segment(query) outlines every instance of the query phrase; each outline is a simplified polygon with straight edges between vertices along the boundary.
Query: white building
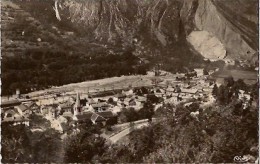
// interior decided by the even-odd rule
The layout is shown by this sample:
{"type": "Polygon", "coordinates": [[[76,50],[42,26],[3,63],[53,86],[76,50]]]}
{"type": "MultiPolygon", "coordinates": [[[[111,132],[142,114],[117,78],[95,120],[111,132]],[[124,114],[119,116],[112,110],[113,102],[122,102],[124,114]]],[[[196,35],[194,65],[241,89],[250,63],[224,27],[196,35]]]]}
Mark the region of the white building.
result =
{"type": "Polygon", "coordinates": [[[205,75],[203,73],[203,69],[201,68],[196,68],[198,69],[194,69],[194,70],[197,74],[198,77],[205,75]]]}

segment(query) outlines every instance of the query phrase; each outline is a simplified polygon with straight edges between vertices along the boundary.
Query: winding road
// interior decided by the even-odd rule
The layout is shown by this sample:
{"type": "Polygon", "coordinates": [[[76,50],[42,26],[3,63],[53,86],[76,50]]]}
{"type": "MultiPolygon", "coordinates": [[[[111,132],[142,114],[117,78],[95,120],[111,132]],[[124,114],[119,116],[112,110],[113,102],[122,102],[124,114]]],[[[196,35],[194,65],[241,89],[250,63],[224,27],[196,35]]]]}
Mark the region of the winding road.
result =
{"type": "MultiPolygon", "coordinates": [[[[137,129],[142,129],[140,128],[146,127],[150,124],[148,120],[149,119],[144,119],[146,120],[141,120],[130,123],[125,123],[124,126],[126,125],[127,127],[123,130],[116,134],[109,137],[105,137],[109,142],[113,144],[120,140],[121,139],[129,134],[133,131],[137,129]]],[[[158,119],[154,118],[153,117],[152,122],[157,121],[157,120],[158,119]]],[[[115,125],[118,126],[122,126],[120,125],[115,125]]]]}
{"type": "Polygon", "coordinates": [[[127,135],[133,131],[137,129],[139,129],[149,125],[149,123],[147,122],[145,122],[140,124],[134,125],[131,127],[129,127],[125,129],[119,133],[115,135],[114,135],[108,139],[113,143],[115,143],[119,140],[127,135]]]}

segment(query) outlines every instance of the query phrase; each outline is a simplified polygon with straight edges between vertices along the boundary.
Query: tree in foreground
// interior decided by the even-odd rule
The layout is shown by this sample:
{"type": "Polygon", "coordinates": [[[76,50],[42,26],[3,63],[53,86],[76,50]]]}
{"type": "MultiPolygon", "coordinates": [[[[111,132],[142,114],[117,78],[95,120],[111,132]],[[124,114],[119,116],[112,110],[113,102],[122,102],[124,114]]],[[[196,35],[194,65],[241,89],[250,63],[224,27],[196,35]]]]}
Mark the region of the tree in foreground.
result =
{"type": "MultiPolygon", "coordinates": [[[[190,116],[191,111],[187,110],[183,113],[184,107],[178,106],[176,108],[175,116],[168,114],[169,119],[163,119],[159,122],[150,124],[150,126],[139,130],[133,131],[128,137],[128,142],[125,142],[124,145],[120,144],[114,146],[101,156],[98,158],[100,162],[123,163],[121,162],[144,163],[182,163],[180,162],[191,163],[195,162],[198,163],[214,162],[218,163],[225,162],[234,162],[233,159],[236,156],[241,156],[246,155],[250,156],[250,162],[254,162],[257,155],[252,149],[258,143],[257,132],[258,127],[257,120],[257,108],[251,108],[247,114],[239,113],[234,115],[228,111],[237,110],[235,106],[231,103],[228,104],[228,110],[220,110],[223,106],[213,106],[210,112],[206,112],[202,111],[201,119],[197,120],[190,116]],[[173,116],[176,121],[172,121],[173,116]]],[[[171,108],[171,106],[166,107],[171,108]]]]}
{"type": "Polygon", "coordinates": [[[1,143],[2,149],[1,147],[2,162],[5,163],[24,162],[31,162],[32,160],[31,151],[31,147],[29,137],[26,132],[27,130],[25,125],[21,125],[13,126],[5,124],[2,124],[2,136],[1,143]]]}
{"type": "Polygon", "coordinates": [[[84,127],[81,127],[79,133],[68,138],[65,142],[65,153],[64,162],[71,163],[88,163],[92,161],[93,161],[95,156],[102,156],[102,154],[106,151],[107,147],[105,138],[104,138],[99,135],[100,133],[99,128],[95,126],[88,126],[84,127]]]}
{"type": "Polygon", "coordinates": [[[218,88],[216,84],[215,83],[212,91],[212,95],[214,96],[217,96],[218,94],[218,88]]]}

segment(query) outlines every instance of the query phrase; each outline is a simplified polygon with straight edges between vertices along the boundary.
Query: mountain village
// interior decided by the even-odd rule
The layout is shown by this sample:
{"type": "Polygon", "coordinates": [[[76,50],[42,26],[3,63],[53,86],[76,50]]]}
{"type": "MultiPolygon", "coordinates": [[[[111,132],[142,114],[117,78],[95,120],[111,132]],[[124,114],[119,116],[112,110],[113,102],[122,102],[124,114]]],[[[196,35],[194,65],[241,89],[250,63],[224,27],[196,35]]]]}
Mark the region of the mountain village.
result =
{"type": "MultiPolygon", "coordinates": [[[[174,75],[164,72],[157,73],[158,77],[152,72],[148,73],[151,80],[150,81],[144,78],[142,80],[147,82],[141,82],[139,86],[125,86],[122,88],[112,88],[105,91],[91,92],[89,89],[88,92],[77,91],[59,94],[45,92],[44,96],[40,95],[29,98],[23,98],[25,95],[20,95],[18,90],[16,97],[2,102],[1,106],[2,110],[1,116],[2,124],[10,124],[14,125],[21,124],[30,125],[30,115],[35,114],[41,116],[50,121],[53,128],[63,134],[66,134],[66,127],[70,126],[74,127],[78,124],[85,123],[106,125],[113,126],[121,123],[119,118],[122,111],[131,108],[137,111],[143,108],[145,103],[151,99],[156,99],[156,101],[151,101],[154,106],[154,111],[159,110],[163,105],[168,104],[175,105],[183,103],[185,107],[189,106],[195,101],[200,103],[200,108],[204,109],[216,101],[212,93],[214,85],[220,86],[221,84],[215,82],[210,76],[214,71],[209,72],[206,76],[203,69],[196,69],[192,72],[184,74],[176,74],[174,75]]],[[[244,94],[244,90],[240,90],[239,98],[244,101],[245,109],[250,99],[250,94],[244,94]]],[[[196,119],[199,111],[195,112],[191,112],[190,115],[196,119]]],[[[39,129],[38,127],[33,127],[32,130],[39,129]]]]}

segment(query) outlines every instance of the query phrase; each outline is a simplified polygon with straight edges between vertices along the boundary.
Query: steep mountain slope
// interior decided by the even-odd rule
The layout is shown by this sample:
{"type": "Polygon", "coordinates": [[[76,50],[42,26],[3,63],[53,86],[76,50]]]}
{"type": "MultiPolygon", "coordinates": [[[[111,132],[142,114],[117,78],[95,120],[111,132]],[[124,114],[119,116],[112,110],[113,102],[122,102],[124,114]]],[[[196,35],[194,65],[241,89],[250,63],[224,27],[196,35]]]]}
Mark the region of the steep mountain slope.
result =
{"type": "Polygon", "coordinates": [[[43,2],[39,0],[29,1],[24,0],[22,1],[14,0],[14,2],[41,22],[45,26],[50,27],[55,26],[59,31],[63,30],[67,31],[69,30],[74,33],[74,38],[70,40],[66,41],[66,43],[79,41],[77,45],[73,44],[71,47],[78,50],[82,49],[81,53],[86,53],[95,45],[99,45],[109,52],[130,50],[137,56],[148,58],[153,63],[162,63],[165,69],[171,71],[177,71],[183,65],[183,61],[190,64],[196,62],[200,63],[202,59],[200,55],[186,42],[186,37],[182,21],[180,17],[180,10],[183,4],[177,0],[172,1],[164,0],[159,1],[155,0],[148,1],[126,0],[119,0],[115,1],[107,0],[89,0],[85,1],[77,0],[47,0],[43,2]]]}
{"type": "Polygon", "coordinates": [[[257,56],[258,46],[257,11],[257,0],[231,0],[227,1],[221,0],[186,0],[181,11],[182,18],[186,21],[189,26],[185,27],[189,32],[195,29],[195,30],[206,31],[214,35],[225,47],[227,52],[227,56],[234,59],[239,59],[256,60],[257,56]]]}
{"type": "Polygon", "coordinates": [[[163,70],[174,72],[185,72],[187,68],[204,67],[208,64],[203,58],[214,60],[238,59],[240,62],[246,60],[254,64],[257,59],[258,46],[257,11],[257,0],[135,0],[16,0],[8,1],[1,2],[2,14],[2,50],[3,58],[2,62],[3,84],[6,94],[8,89],[13,90],[23,81],[26,86],[25,92],[35,88],[39,89],[39,83],[42,83],[42,87],[57,85],[94,79],[115,76],[126,75],[143,72],[147,69],[152,69],[158,63],[163,70]],[[149,59],[150,63],[138,71],[137,67],[139,58],[149,59]],[[112,62],[118,62],[108,74],[107,68],[111,68],[112,62]],[[132,66],[123,68],[125,63],[132,66]],[[112,56],[113,60],[108,59],[112,56]]]}
{"type": "Polygon", "coordinates": [[[7,55],[10,56],[22,54],[26,49],[33,48],[41,48],[52,47],[52,45],[48,42],[46,40],[42,40],[44,37],[44,39],[48,37],[50,39],[54,36],[49,36],[50,32],[48,31],[44,31],[44,29],[40,22],[31,17],[30,13],[26,12],[19,7],[19,6],[7,1],[1,3],[2,14],[1,15],[1,26],[2,38],[1,36],[2,44],[2,55],[5,56],[7,55]]]}
{"type": "Polygon", "coordinates": [[[84,37],[84,39],[106,44],[113,44],[117,46],[130,47],[134,46],[133,42],[138,43],[145,42],[141,45],[151,47],[166,46],[180,39],[180,24],[179,9],[181,5],[177,0],[171,1],[165,0],[161,1],[151,0],[153,1],[121,0],[114,1],[108,0],[103,0],[99,1],[95,0],[79,1],[80,0],[66,1],[57,1],[58,3],[56,13],[57,18],[61,18],[61,21],[55,20],[55,11],[51,8],[55,5],[54,1],[50,0],[42,2],[37,0],[33,1],[15,1],[19,5],[34,16],[38,18],[41,22],[46,24],[47,19],[49,24],[57,24],[58,29],[62,27],[61,25],[69,26],[71,31],[75,31],[80,37],[84,37]],[[43,13],[36,12],[39,10],[43,11],[43,13]]]}
{"type": "MultiPolygon", "coordinates": [[[[87,27],[94,30],[95,36],[100,39],[107,39],[108,41],[112,40],[118,36],[121,38],[133,33],[137,35],[137,33],[144,33],[153,34],[160,41],[162,45],[166,46],[169,38],[173,35],[179,33],[179,11],[178,7],[181,7],[177,1],[170,1],[166,0],[158,1],[154,0],[148,1],[139,1],[135,0],[131,1],[126,0],[110,1],[112,0],[100,1],[95,1],[91,0],[89,1],[81,2],[71,1],[67,1],[63,3],[65,9],[67,8],[69,11],[71,21],[76,23],[83,24],[87,27]]],[[[177,36],[174,38],[177,39],[177,36]]]]}
{"type": "Polygon", "coordinates": [[[195,30],[206,31],[211,34],[223,44],[226,50],[226,54],[222,54],[234,59],[245,59],[250,60],[255,59],[258,48],[257,21],[257,0],[232,0],[228,1],[222,0],[189,0],[179,1],[175,0],[171,1],[166,0],[136,1],[121,0],[115,1],[108,0],[94,1],[90,0],[85,2],[79,1],[71,1],[67,0],[62,2],[61,13],[61,19],[64,19],[62,11],[68,10],[70,20],[78,24],[82,24],[95,34],[95,37],[101,40],[110,41],[117,39],[127,38],[131,42],[136,36],[143,37],[141,41],[146,39],[155,41],[163,46],[175,44],[180,39],[186,36],[181,34],[182,28],[182,20],[184,23],[186,35],[195,30]]]}
{"type": "MultiPolygon", "coordinates": [[[[80,36],[84,37],[85,40],[125,47],[132,47],[138,45],[148,50],[144,51],[136,50],[140,53],[149,55],[158,53],[164,54],[166,48],[175,46],[174,49],[178,48],[195,49],[207,58],[202,50],[198,48],[191,42],[192,47],[183,42],[181,47],[177,46],[183,40],[193,31],[206,31],[213,37],[208,37],[223,44],[219,47],[216,47],[217,42],[209,46],[222,49],[224,47],[226,51],[222,51],[221,58],[226,57],[234,59],[240,59],[255,60],[258,49],[257,8],[257,0],[231,0],[227,1],[223,0],[154,0],[115,0],[88,0],[84,1],[78,0],[47,0],[43,2],[38,0],[32,1],[16,1],[16,3],[46,24],[56,24],[60,28],[68,27],[72,31],[76,32],[80,36]],[[36,6],[43,6],[44,3],[44,9],[36,6]],[[44,12],[37,12],[39,10],[44,12]]],[[[192,37],[200,37],[193,34],[192,37]]],[[[178,56],[176,52],[173,56],[178,56]]],[[[195,44],[204,44],[204,42],[195,44]]],[[[190,40],[197,40],[196,38],[190,40]]],[[[210,51],[206,54],[212,53],[210,51]]],[[[191,54],[195,51],[192,50],[191,54]]]]}

